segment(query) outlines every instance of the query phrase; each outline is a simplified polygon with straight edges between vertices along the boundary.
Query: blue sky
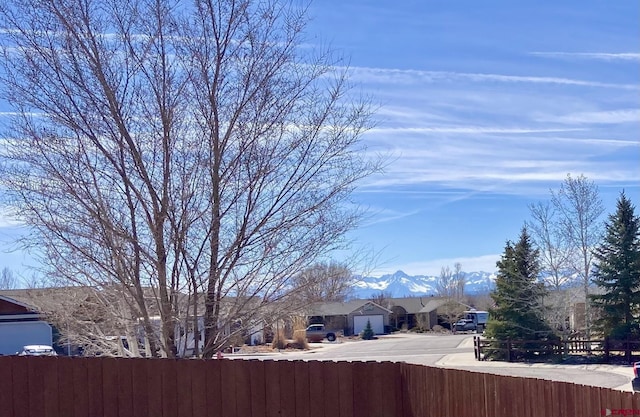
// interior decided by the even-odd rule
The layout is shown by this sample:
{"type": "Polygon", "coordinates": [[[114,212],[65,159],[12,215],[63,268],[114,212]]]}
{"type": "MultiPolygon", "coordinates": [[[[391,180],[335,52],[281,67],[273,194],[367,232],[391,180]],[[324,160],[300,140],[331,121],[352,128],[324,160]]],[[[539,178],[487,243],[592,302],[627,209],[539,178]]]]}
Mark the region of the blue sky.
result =
{"type": "Polygon", "coordinates": [[[493,271],[507,239],[516,239],[525,220],[529,219],[528,204],[549,199],[549,188],[557,189],[570,172],[574,177],[583,174],[597,184],[608,214],[612,212],[622,188],[637,206],[640,200],[640,1],[625,1],[407,1],[402,2],[325,0],[313,4],[310,43],[327,43],[350,59],[351,80],[382,106],[376,115],[378,126],[364,137],[371,149],[391,153],[391,162],[384,173],[366,181],[355,197],[369,208],[369,219],[352,236],[355,242],[379,255],[368,267],[374,276],[402,270],[410,274],[439,274],[441,267],[460,261],[465,271],[493,271]]]}
{"type": "MultiPolygon", "coordinates": [[[[350,235],[355,245],[378,255],[362,269],[375,276],[401,269],[410,274],[439,274],[440,268],[461,261],[464,271],[493,271],[507,239],[516,239],[525,220],[529,218],[528,204],[548,199],[550,188],[557,189],[568,173],[576,176],[583,174],[597,184],[608,213],[615,211],[615,202],[622,188],[637,206],[640,202],[640,2],[633,0],[603,1],[458,1],[407,0],[399,2],[364,0],[318,0],[309,8],[312,18],[306,46],[328,45],[348,59],[353,85],[381,106],[376,114],[377,126],[363,137],[371,151],[390,154],[386,171],[365,181],[353,197],[369,209],[364,225],[350,235]]],[[[0,214],[0,265],[18,269],[29,260],[19,253],[7,253],[8,243],[18,230],[0,214]]]]}

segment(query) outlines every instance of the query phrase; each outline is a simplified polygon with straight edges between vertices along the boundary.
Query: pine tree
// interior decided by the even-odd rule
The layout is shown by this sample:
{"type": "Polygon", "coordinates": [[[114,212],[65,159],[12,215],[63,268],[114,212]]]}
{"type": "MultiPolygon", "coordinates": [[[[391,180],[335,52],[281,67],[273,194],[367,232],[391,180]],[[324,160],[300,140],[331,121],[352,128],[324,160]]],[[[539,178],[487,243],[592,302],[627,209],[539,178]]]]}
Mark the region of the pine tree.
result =
{"type": "Polygon", "coordinates": [[[372,340],[374,337],[374,332],[371,325],[370,320],[368,320],[366,325],[363,331],[362,332],[362,339],[367,340],[372,340]]]}
{"type": "Polygon", "coordinates": [[[498,270],[495,289],[491,294],[495,307],[490,310],[490,317],[486,330],[486,336],[499,340],[537,340],[554,339],[551,329],[543,318],[542,300],[546,292],[544,285],[538,281],[540,269],[538,250],[534,248],[526,228],[523,228],[519,240],[516,244],[508,241],[500,261],[497,262],[498,270]]]}
{"type": "Polygon", "coordinates": [[[603,294],[591,296],[593,304],[599,311],[599,317],[596,321],[596,330],[613,339],[624,339],[629,336],[640,340],[640,218],[634,214],[634,207],[623,191],[617,203],[617,210],[615,214],[610,215],[606,224],[606,232],[603,243],[595,250],[596,266],[593,282],[603,290],[603,294]]]}

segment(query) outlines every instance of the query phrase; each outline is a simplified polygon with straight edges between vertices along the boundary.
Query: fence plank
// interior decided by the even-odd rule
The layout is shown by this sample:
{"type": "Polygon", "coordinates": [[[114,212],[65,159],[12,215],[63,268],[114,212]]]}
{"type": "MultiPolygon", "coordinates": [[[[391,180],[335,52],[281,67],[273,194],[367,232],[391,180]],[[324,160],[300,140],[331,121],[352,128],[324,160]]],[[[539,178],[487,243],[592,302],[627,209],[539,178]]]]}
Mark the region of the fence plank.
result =
{"type": "Polygon", "coordinates": [[[28,385],[27,390],[29,399],[28,404],[29,415],[33,417],[40,417],[45,415],[44,400],[44,385],[43,376],[41,372],[43,365],[43,357],[25,357],[23,358],[27,363],[27,371],[28,385]]]}
{"type": "Polygon", "coordinates": [[[14,414],[16,417],[27,416],[29,415],[29,400],[30,402],[29,390],[28,359],[24,357],[11,357],[12,365],[13,404],[14,414]]]}
{"type": "Polygon", "coordinates": [[[93,359],[87,358],[85,364],[87,368],[87,384],[88,388],[87,392],[89,399],[89,411],[88,415],[93,416],[99,416],[103,415],[102,384],[102,359],[93,359]]]}
{"type": "Polygon", "coordinates": [[[221,378],[221,364],[224,360],[214,359],[216,360],[209,360],[204,362],[203,366],[206,370],[206,405],[207,417],[221,417],[222,415],[220,411],[222,402],[221,391],[221,387],[222,383],[221,378]]]}
{"type": "Polygon", "coordinates": [[[267,381],[265,372],[264,361],[252,360],[250,370],[251,405],[251,413],[253,417],[266,417],[267,411],[266,387],[267,381]]]}
{"type": "Polygon", "coordinates": [[[114,358],[104,358],[102,361],[102,385],[103,407],[103,417],[118,417],[118,374],[117,363],[118,359],[114,358]]]}
{"type": "Polygon", "coordinates": [[[400,415],[397,408],[398,402],[397,393],[398,377],[397,364],[389,362],[383,362],[375,365],[377,371],[376,376],[378,387],[376,391],[377,393],[379,389],[379,393],[381,400],[380,411],[379,416],[393,416],[400,415]]]}
{"type": "Polygon", "coordinates": [[[354,389],[353,391],[354,417],[372,417],[369,407],[368,399],[370,398],[368,394],[369,390],[369,376],[367,370],[368,364],[364,362],[352,362],[353,372],[353,383],[354,389]]]}
{"type": "Polygon", "coordinates": [[[294,372],[295,376],[294,389],[296,397],[296,412],[298,417],[310,417],[311,413],[310,408],[310,387],[308,363],[304,361],[299,360],[294,362],[294,372]]]}
{"type": "Polygon", "coordinates": [[[73,359],[68,357],[58,357],[56,359],[58,363],[56,379],[54,385],[55,389],[58,391],[59,415],[64,416],[72,417],[76,414],[74,408],[75,399],[74,394],[76,390],[74,386],[74,375],[73,371],[74,367],[69,361],[73,361],[73,359]]]}
{"type": "Polygon", "coordinates": [[[251,405],[251,396],[250,369],[251,363],[243,360],[234,361],[230,364],[234,369],[234,379],[229,383],[229,387],[234,391],[233,395],[235,396],[235,415],[240,416],[252,416],[251,405]]]}
{"type": "Polygon", "coordinates": [[[135,396],[132,405],[133,415],[137,417],[152,417],[149,411],[149,405],[150,397],[157,401],[154,394],[162,391],[158,389],[153,390],[148,386],[153,382],[147,374],[147,364],[152,360],[148,359],[131,359],[129,363],[132,381],[132,390],[135,396]],[[143,386],[139,386],[142,381],[147,381],[143,386]]]}
{"type": "Polygon", "coordinates": [[[192,386],[192,376],[189,372],[191,368],[190,365],[191,359],[179,359],[176,365],[176,395],[177,417],[189,417],[194,415],[193,410],[193,395],[197,395],[192,386]]]}
{"type": "Polygon", "coordinates": [[[325,394],[324,392],[323,369],[322,371],[323,362],[313,361],[308,362],[309,382],[309,393],[310,417],[324,417],[324,398],[325,394]]]}
{"type": "Polygon", "coordinates": [[[206,369],[204,360],[193,359],[185,362],[187,374],[191,376],[192,398],[192,408],[194,416],[207,416],[206,403],[207,390],[206,379],[206,369]]]}
{"type": "Polygon", "coordinates": [[[241,417],[236,414],[236,385],[235,385],[237,365],[234,360],[229,360],[228,359],[220,361],[220,383],[221,381],[220,392],[221,397],[220,412],[221,416],[228,417],[236,416],[241,417]]]}
{"type": "Polygon", "coordinates": [[[126,417],[134,415],[134,394],[133,396],[134,386],[132,368],[132,363],[136,359],[124,359],[115,361],[116,369],[116,375],[117,379],[116,383],[118,398],[118,417],[126,417]]]}
{"type": "Polygon", "coordinates": [[[59,392],[62,390],[58,384],[58,366],[59,361],[57,357],[42,357],[39,371],[42,375],[43,389],[43,402],[44,412],[41,416],[48,417],[56,417],[60,415],[59,400],[59,392]]]}
{"type": "Polygon", "coordinates": [[[295,378],[294,371],[295,367],[294,362],[286,360],[288,361],[280,361],[279,364],[280,401],[281,416],[296,415],[296,404],[295,389],[293,389],[295,382],[295,378]]]}
{"type": "Polygon", "coordinates": [[[146,385],[146,392],[148,415],[150,417],[163,415],[163,401],[161,397],[163,394],[163,377],[164,369],[169,363],[162,359],[153,358],[153,359],[145,359],[145,367],[144,371],[148,382],[146,385]]]}
{"type": "Polygon", "coordinates": [[[7,417],[14,417],[14,406],[13,402],[14,394],[13,389],[14,385],[13,378],[13,358],[9,356],[0,356],[0,406],[7,417]]]}
{"type": "MultiPolygon", "coordinates": [[[[335,365],[340,376],[338,380],[339,396],[338,404],[340,412],[339,416],[344,417],[350,417],[354,415],[353,390],[354,390],[353,369],[352,364],[348,362],[336,362],[335,365]]],[[[325,386],[331,382],[329,381],[325,381],[325,386]]]]}
{"type": "Polygon", "coordinates": [[[161,377],[162,383],[161,393],[162,413],[162,417],[174,417],[178,415],[177,406],[177,359],[162,359],[163,364],[161,377]]]}
{"type": "Polygon", "coordinates": [[[325,416],[340,416],[340,385],[339,378],[340,380],[339,368],[335,362],[322,362],[322,368],[323,372],[322,376],[322,380],[324,388],[324,412],[325,416]]]}
{"type": "Polygon", "coordinates": [[[278,366],[278,362],[270,360],[264,362],[265,368],[265,377],[267,382],[266,387],[266,405],[267,417],[281,417],[280,409],[280,391],[281,387],[279,381],[278,366]]]}

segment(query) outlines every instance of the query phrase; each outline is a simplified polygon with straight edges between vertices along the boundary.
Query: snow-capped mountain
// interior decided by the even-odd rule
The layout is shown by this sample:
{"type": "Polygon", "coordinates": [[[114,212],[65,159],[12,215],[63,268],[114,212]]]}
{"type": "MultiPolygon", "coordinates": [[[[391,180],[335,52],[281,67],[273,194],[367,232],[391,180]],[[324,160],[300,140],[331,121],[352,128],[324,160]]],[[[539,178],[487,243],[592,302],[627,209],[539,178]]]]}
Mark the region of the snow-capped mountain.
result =
{"type": "MultiPolygon", "coordinates": [[[[390,295],[395,298],[401,297],[427,295],[431,295],[435,294],[435,283],[438,277],[436,276],[416,275],[412,276],[408,275],[402,271],[398,271],[393,274],[384,275],[380,277],[356,277],[353,294],[355,298],[369,298],[383,292],[390,295]]],[[[495,277],[495,273],[480,272],[469,272],[465,274],[466,282],[465,293],[470,294],[487,293],[493,288],[495,277]]]]}

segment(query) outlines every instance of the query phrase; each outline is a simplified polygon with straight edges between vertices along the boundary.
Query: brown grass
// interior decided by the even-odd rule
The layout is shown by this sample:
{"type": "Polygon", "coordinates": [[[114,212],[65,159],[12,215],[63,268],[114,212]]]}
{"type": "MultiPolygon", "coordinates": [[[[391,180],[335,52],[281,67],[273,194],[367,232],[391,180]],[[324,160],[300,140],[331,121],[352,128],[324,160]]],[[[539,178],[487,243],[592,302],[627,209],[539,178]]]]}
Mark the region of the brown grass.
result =
{"type": "Polygon", "coordinates": [[[274,335],[272,344],[272,348],[277,349],[283,349],[286,347],[287,343],[287,338],[286,340],[284,329],[281,328],[280,327],[274,335]]]}
{"type": "Polygon", "coordinates": [[[306,336],[306,325],[307,323],[306,318],[297,316],[292,319],[293,331],[293,341],[304,349],[309,349],[309,347],[306,336]]]}

